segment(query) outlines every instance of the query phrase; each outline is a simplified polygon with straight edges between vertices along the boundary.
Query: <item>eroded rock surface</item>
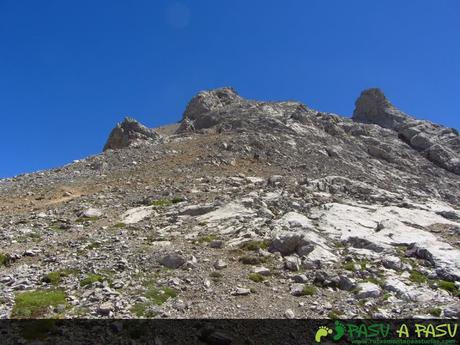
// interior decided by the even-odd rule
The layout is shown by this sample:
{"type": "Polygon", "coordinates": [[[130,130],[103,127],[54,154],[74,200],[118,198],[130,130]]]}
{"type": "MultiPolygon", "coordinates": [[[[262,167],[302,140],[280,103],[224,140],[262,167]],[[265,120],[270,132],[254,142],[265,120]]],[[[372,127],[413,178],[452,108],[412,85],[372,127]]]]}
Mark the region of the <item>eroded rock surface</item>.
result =
{"type": "Polygon", "coordinates": [[[460,305],[460,177],[453,168],[458,151],[456,131],[409,117],[393,107],[380,91],[365,91],[358,101],[354,120],[310,109],[298,102],[269,102],[246,100],[229,87],[200,93],[188,103],[181,126],[161,129],[162,137],[132,120],[127,120],[115,128],[103,153],[51,170],[0,180],[0,318],[15,317],[17,294],[58,289],[65,293],[65,303],[41,310],[41,317],[90,318],[129,318],[150,317],[173,318],[323,318],[331,317],[364,318],[458,317],[460,305]],[[448,158],[436,160],[429,154],[437,145],[448,151],[448,158]]]}

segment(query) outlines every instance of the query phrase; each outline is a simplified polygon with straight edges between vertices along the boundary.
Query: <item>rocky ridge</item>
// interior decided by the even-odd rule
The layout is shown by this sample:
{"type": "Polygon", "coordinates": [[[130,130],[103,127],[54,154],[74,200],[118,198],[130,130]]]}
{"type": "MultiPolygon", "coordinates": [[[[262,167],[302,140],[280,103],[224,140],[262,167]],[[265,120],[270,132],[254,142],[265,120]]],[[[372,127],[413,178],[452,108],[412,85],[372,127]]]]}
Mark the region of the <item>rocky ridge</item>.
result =
{"type": "Polygon", "coordinates": [[[201,92],[188,103],[180,126],[152,131],[133,120],[126,120],[112,131],[103,153],[57,169],[0,180],[0,287],[3,300],[0,310],[1,317],[26,317],[17,302],[22,293],[63,290],[64,300],[39,311],[39,316],[107,318],[158,317],[182,318],[383,317],[458,317],[460,309],[460,178],[454,167],[459,153],[456,131],[412,118],[397,110],[377,89],[365,90],[357,102],[353,119],[314,110],[298,102],[265,102],[243,99],[231,87],[201,92]],[[409,127],[433,143],[423,150],[402,134],[409,127]],[[440,146],[449,154],[436,160],[427,148],[440,146]]]}

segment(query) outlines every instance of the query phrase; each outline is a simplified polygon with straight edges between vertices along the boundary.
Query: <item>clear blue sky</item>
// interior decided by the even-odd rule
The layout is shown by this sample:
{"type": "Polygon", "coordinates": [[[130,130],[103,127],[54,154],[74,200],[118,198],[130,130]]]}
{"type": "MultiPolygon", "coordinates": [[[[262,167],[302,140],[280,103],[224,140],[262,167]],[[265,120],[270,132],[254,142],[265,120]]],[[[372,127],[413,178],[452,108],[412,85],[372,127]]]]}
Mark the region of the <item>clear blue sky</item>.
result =
{"type": "Polygon", "coordinates": [[[352,113],[355,100],[363,88],[380,87],[395,104],[408,113],[452,127],[460,128],[460,0],[379,1],[361,0],[291,0],[281,1],[259,0],[206,1],[112,0],[0,0],[0,177],[54,167],[100,152],[112,127],[127,114],[152,127],[178,121],[188,100],[199,90],[233,85],[243,97],[266,100],[299,100],[316,109],[347,115],[352,113]]]}

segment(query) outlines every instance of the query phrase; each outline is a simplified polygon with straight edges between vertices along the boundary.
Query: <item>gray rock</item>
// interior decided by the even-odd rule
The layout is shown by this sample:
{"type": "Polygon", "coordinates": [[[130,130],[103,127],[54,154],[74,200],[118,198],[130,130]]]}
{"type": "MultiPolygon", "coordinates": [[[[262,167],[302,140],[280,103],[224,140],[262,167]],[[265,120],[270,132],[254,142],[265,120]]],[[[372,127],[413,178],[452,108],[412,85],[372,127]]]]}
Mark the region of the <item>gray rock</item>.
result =
{"type": "MultiPolygon", "coordinates": [[[[353,116],[353,120],[357,122],[375,124],[396,131],[400,137],[414,149],[421,152],[431,161],[435,164],[455,174],[460,174],[460,137],[456,130],[437,125],[427,121],[419,121],[397,109],[385,96],[381,90],[374,88],[372,89],[364,90],[356,101],[353,116]]],[[[370,154],[389,161],[393,160],[394,155],[389,154],[389,152],[378,148],[370,147],[370,154]]]]}
{"type": "Polygon", "coordinates": [[[350,291],[356,288],[357,285],[355,281],[352,279],[346,276],[342,275],[339,276],[338,287],[339,289],[347,291],[350,291]]]}
{"type": "Polygon", "coordinates": [[[297,283],[306,283],[308,282],[308,278],[303,274],[299,274],[301,275],[296,275],[292,277],[293,281],[297,283]]]}
{"type": "Polygon", "coordinates": [[[448,306],[443,309],[443,313],[444,317],[453,318],[460,318],[460,304],[459,303],[452,305],[448,306]]]}
{"type": "Polygon", "coordinates": [[[290,255],[294,253],[297,253],[300,255],[305,255],[297,252],[305,253],[311,252],[310,247],[312,247],[311,243],[305,239],[303,235],[293,233],[291,234],[287,234],[274,238],[268,250],[271,252],[280,252],[283,256],[290,255]]]}
{"type": "Polygon", "coordinates": [[[91,218],[96,217],[100,217],[102,216],[102,212],[100,209],[94,208],[88,208],[82,212],[82,216],[85,217],[91,218]]]}
{"type": "Polygon", "coordinates": [[[183,255],[176,253],[171,253],[173,254],[168,254],[163,257],[160,261],[160,264],[168,268],[175,269],[179,268],[185,264],[187,260],[186,259],[183,255]]]}
{"type": "Polygon", "coordinates": [[[358,287],[357,297],[360,299],[371,298],[375,298],[380,296],[381,294],[381,288],[377,285],[373,283],[367,282],[366,283],[362,283],[358,284],[357,289],[358,287]]]}
{"type": "Polygon", "coordinates": [[[255,267],[253,270],[254,273],[259,274],[263,276],[270,276],[271,274],[271,270],[265,267],[255,267]]]}
{"type": "Polygon", "coordinates": [[[304,294],[303,290],[304,292],[305,285],[303,284],[293,284],[291,287],[290,294],[294,296],[301,296],[304,294]]]}
{"type": "Polygon", "coordinates": [[[159,142],[161,137],[154,129],[150,129],[141,124],[133,118],[126,117],[122,123],[118,123],[114,129],[112,130],[106,143],[103,149],[105,151],[111,149],[122,149],[128,147],[137,145],[146,142],[155,143],[159,142]]]}
{"type": "Polygon", "coordinates": [[[301,268],[300,267],[301,262],[299,258],[295,256],[288,256],[284,258],[284,267],[289,270],[292,271],[297,271],[301,268]]]}
{"type": "Polygon", "coordinates": [[[238,296],[245,296],[250,294],[251,292],[251,290],[250,289],[238,287],[239,288],[236,288],[234,292],[231,294],[238,296]]]}
{"type": "Polygon", "coordinates": [[[400,258],[396,256],[386,256],[382,261],[383,266],[386,268],[396,270],[400,270],[402,267],[402,263],[400,258]]]}
{"type": "Polygon", "coordinates": [[[215,269],[220,270],[221,270],[227,267],[227,263],[226,263],[222,260],[220,259],[216,261],[213,266],[214,266],[215,269]]]}
{"type": "Polygon", "coordinates": [[[284,314],[284,316],[288,319],[293,319],[295,318],[295,314],[291,309],[287,309],[284,314]]]}

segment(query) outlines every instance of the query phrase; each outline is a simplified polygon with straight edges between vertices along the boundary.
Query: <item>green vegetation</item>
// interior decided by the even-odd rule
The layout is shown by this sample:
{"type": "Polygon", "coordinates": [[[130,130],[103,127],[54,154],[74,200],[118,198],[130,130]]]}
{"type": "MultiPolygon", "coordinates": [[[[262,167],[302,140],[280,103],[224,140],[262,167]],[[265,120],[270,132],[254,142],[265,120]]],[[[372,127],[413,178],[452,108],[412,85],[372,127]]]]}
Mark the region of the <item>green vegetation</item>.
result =
{"type": "Polygon", "coordinates": [[[385,302],[386,301],[390,298],[392,294],[388,292],[387,292],[383,294],[382,298],[385,302]]]}
{"type": "Polygon", "coordinates": [[[460,291],[458,287],[456,286],[454,282],[447,281],[443,280],[439,280],[437,284],[439,288],[440,288],[449,292],[455,296],[460,297],[460,291]]]}
{"type": "Polygon", "coordinates": [[[272,241],[266,240],[252,240],[250,241],[245,243],[241,245],[241,249],[249,251],[256,251],[260,249],[266,249],[270,246],[271,242],[272,241]]]}
{"type": "Polygon", "coordinates": [[[317,292],[317,290],[315,286],[309,285],[305,285],[302,291],[302,296],[312,296],[316,294],[317,292]]]}
{"type": "Polygon", "coordinates": [[[174,289],[167,287],[160,289],[155,288],[151,288],[146,292],[145,297],[146,297],[152,302],[157,305],[160,305],[166,302],[169,298],[173,298],[177,297],[177,291],[174,289]]]}
{"type": "Polygon", "coordinates": [[[364,280],[365,282],[369,282],[377,285],[381,287],[382,289],[384,285],[384,281],[374,277],[369,277],[364,280]]]}
{"type": "Polygon", "coordinates": [[[151,305],[150,303],[146,302],[144,303],[137,303],[132,306],[131,311],[135,316],[140,317],[146,317],[151,318],[156,316],[157,314],[156,312],[150,311],[148,309],[151,305]]]}
{"type": "Polygon", "coordinates": [[[343,267],[344,269],[349,271],[354,272],[356,271],[355,263],[352,261],[348,261],[350,262],[345,262],[343,265],[343,267]]]}
{"type": "Polygon", "coordinates": [[[219,281],[222,277],[223,279],[223,275],[222,273],[217,271],[214,271],[210,273],[209,276],[212,280],[216,282],[217,281],[219,281]]]}
{"type": "Polygon", "coordinates": [[[66,277],[70,275],[78,274],[79,272],[78,270],[72,269],[63,269],[61,270],[47,273],[42,277],[42,281],[49,284],[56,286],[61,282],[62,278],[66,277]]]}
{"type": "Polygon", "coordinates": [[[163,199],[153,200],[150,204],[151,206],[164,207],[170,206],[184,201],[186,200],[182,198],[174,198],[172,199],[163,199]]]}
{"type": "Polygon", "coordinates": [[[118,229],[126,227],[126,224],[121,222],[116,224],[113,226],[115,229],[118,229]]]}
{"type": "Polygon", "coordinates": [[[427,280],[426,276],[421,273],[421,272],[416,270],[412,270],[409,277],[410,281],[420,284],[425,283],[427,280]]]}
{"type": "Polygon", "coordinates": [[[59,305],[66,305],[66,297],[64,291],[58,290],[39,290],[35,291],[32,291],[20,293],[16,295],[15,302],[11,316],[14,318],[38,318],[44,316],[50,306],[55,307],[59,305]]]}
{"type": "Polygon", "coordinates": [[[8,266],[10,263],[11,259],[9,255],[10,254],[6,254],[0,253],[0,266],[8,266]]]}
{"type": "Polygon", "coordinates": [[[265,280],[263,276],[261,274],[257,273],[250,273],[248,277],[248,279],[257,283],[262,282],[265,280]]]}
{"type": "Polygon", "coordinates": [[[429,310],[429,314],[435,317],[440,317],[442,312],[442,309],[438,308],[433,308],[429,310]]]}
{"type": "Polygon", "coordinates": [[[258,265],[266,262],[268,260],[264,257],[260,257],[252,255],[246,255],[241,257],[240,256],[239,260],[242,264],[251,265],[258,265]]]}
{"type": "Polygon", "coordinates": [[[338,310],[331,310],[327,315],[329,319],[335,320],[340,319],[341,315],[345,314],[344,313],[338,310]]]}
{"type": "MultiPolygon", "coordinates": [[[[160,289],[155,287],[150,287],[144,295],[149,301],[141,303],[137,303],[131,308],[131,312],[138,317],[153,317],[157,314],[155,311],[151,310],[154,305],[161,305],[167,301],[168,299],[177,297],[178,292],[174,289],[166,287],[160,289]]],[[[150,285],[152,282],[147,282],[144,284],[150,285]]]]}
{"type": "Polygon", "coordinates": [[[198,238],[197,241],[199,243],[208,243],[212,242],[212,241],[217,239],[217,235],[213,234],[207,234],[209,235],[205,235],[198,238]]]}
{"type": "Polygon", "coordinates": [[[86,286],[92,284],[96,282],[102,282],[107,279],[103,276],[99,274],[88,274],[80,283],[81,286],[86,286]]]}
{"type": "Polygon", "coordinates": [[[95,249],[100,247],[100,243],[93,241],[91,241],[87,246],[86,244],[85,249],[90,250],[95,249]]]}
{"type": "Polygon", "coordinates": [[[76,221],[77,223],[92,222],[96,221],[100,218],[95,216],[89,217],[83,216],[79,218],[76,221]]]}

